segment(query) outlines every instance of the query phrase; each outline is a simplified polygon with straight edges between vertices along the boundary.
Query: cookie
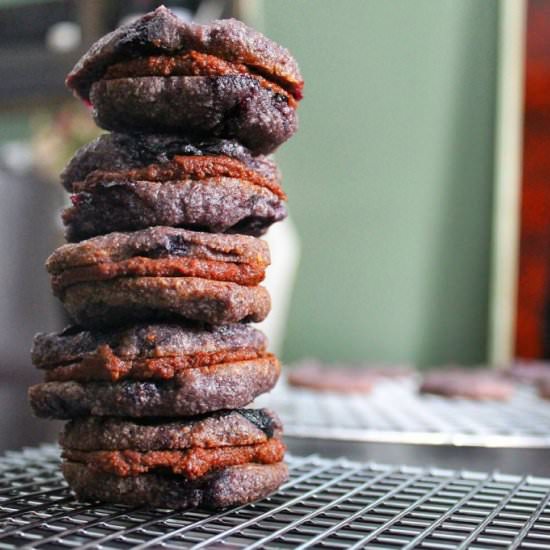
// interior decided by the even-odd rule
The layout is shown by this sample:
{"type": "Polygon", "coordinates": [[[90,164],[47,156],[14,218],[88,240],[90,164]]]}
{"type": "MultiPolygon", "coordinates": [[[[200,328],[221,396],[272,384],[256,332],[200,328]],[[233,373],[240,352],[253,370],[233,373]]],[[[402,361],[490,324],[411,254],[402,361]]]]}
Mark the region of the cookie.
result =
{"type": "Polygon", "coordinates": [[[172,226],[215,233],[236,233],[255,236],[262,236],[271,225],[288,217],[284,201],[268,189],[238,179],[221,177],[215,180],[163,182],[144,181],[101,183],[90,192],[83,192],[71,196],[73,206],[65,209],[62,215],[67,240],[72,242],[114,231],[130,231],[156,225],[172,226]]]}
{"type": "Polygon", "coordinates": [[[292,386],[310,389],[320,391],[325,391],[341,393],[369,393],[373,388],[376,378],[374,374],[368,369],[352,368],[322,365],[316,362],[307,362],[290,370],[287,376],[288,383],[292,386]]]}
{"type": "Polygon", "coordinates": [[[48,382],[32,386],[29,391],[30,402],[36,417],[67,419],[90,415],[97,416],[138,417],[186,417],[223,409],[240,408],[246,406],[261,394],[273,388],[280,374],[280,364],[274,356],[270,355],[258,359],[183,370],[169,381],[147,381],[95,382],[81,383],[73,381],[61,382],[48,382]]]}
{"type": "Polygon", "coordinates": [[[272,151],[296,131],[296,103],[302,96],[303,81],[296,63],[288,51],[240,22],[232,19],[215,21],[205,26],[184,22],[163,6],[156,10],[127,25],[121,27],[97,41],[80,60],[68,76],[66,83],[79,96],[93,105],[95,118],[99,125],[111,130],[154,131],[235,138],[257,154],[272,151]]]}
{"type": "Polygon", "coordinates": [[[167,380],[175,377],[182,370],[238,361],[256,359],[267,356],[267,341],[264,334],[248,325],[238,324],[215,326],[198,326],[181,324],[143,324],[110,331],[87,331],[74,326],[60,333],[37,334],[34,339],[31,355],[33,364],[44,371],[46,381],[117,381],[125,379],[134,380],[167,380]]]}
{"type": "Polygon", "coordinates": [[[73,205],[63,212],[67,240],[74,241],[114,231],[128,231],[159,225],[171,226],[220,233],[240,233],[258,236],[264,233],[270,225],[287,217],[286,197],[279,184],[280,175],[273,161],[265,157],[253,157],[248,150],[236,143],[227,141],[192,142],[175,136],[114,134],[102,136],[80,150],[66,168],[62,176],[63,185],[73,193],[72,198],[73,205]]]}
{"type": "Polygon", "coordinates": [[[330,391],[340,393],[368,393],[378,381],[388,378],[395,379],[410,377],[416,372],[408,365],[401,365],[374,363],[324,363],[316,359],[306,359],[291,367],[287,376],[288,383],[293,386],[322,391],[330,391]]]}
{"type": "Polygon", "coordinates": [[[101,417],[86,417],[72,420],[66,424],[60,438],[62,447],[83,451],[114,450],[131,450],[143,452],[165,450],[180,450],[194,448],[213,448],[229,446],[254,445],[265,443],[272,438],[280,439],[282,435],[282,423],[276,414],[266,409],[236,409],[218,412],[186,420],[176,420],[162,421],[158,419],[146,419],[136,420],[123,418],[101,417]]]}
{"type": "Polygon", "coordinates": [[[79,61],[67,77],[67,85],[83,99],[89,99],[89,93],[92,83],[99,80],[108,67],[124,60],[132,60],[149,55],[153,52],[171,54],[189,51],[203,52],[230,61],[243,64],[251,70],[255,71],[278,83],[299,99],[303,86],[303,81],[296,62],[286,49],[235,19],[218,20],[206,25],[187,23],[176,17],[170,10],[162,6],[127,25],[120,27],[98,40],[79,61]]]}
{"type": "Polygon", "coordinates": [[[258,155],[272,152],[297,131],[297,120],[295,104],[283,91],[263,86],[257,77],[245,75],[228,76],[143,76],[100,80],[92,85],[90,95],[95,122],[102,128],[112,131],[158,132],[181,133],[199,138],[211,136],[236,139],[258,155]]]}
{"type": "Polygon", "coordinates": [[[284,463],[268,464],[247,464],[225,468],[192,480],[181,475],[152,473],[123,477],[99,471],[82,464],[71,462],[65,462],[62,467],[65,478],[79,499],[87,501],[99,500],[105,502],[168,508],[180,508],[199,507],[214,510],[218,510],[251,502],[266,497],[277,489],[288,478],[288,469],[284,463]]]}
{"type": "Polygon", "coordinates": [[[127,277],[195,277],[213,280],[232,282],[247,286],[256,285],[264,279],[266,267],[270,264],[269,248],[265,242],[255,238],[238,235],[217,235],[167,227],[154,227],[144,230],[126,233],[114,233],[59,247],[47,260],[46,267],[52,278],[52,289],[61,298],[68,287],[80,283],[101,281],[127,277]]]}
{"type": "Polygon", "coordinates": [[[89,328],[121,325],[133,322],[171,320],[175,319],[192,320],[215,324],[242,322],[258,322],[264,320],[270,309],[270,298],[266,289],[260,286],[248,287],[228,282],[223,282],[191,277],[133,277],[75,284],[65,289],[61,297],[65,309],[74,322],[89,328]]]}
{"type": "Polygon", "coordinates": [[[528,384],[537,383],[542,380],[550,379],[550,362],[544,361],[518,361],[508,368],[504,369],[500,372],[516,381],[528,384]]]}
{"type": "Polygon", "coordinates": [[[415,369],[405,364],[401,365],[375,363],[365,368],[380,379],[399,379],[408,378],[416,374],[415,369]]]}
{"type": "Polygon", "coordinates": [[[496,371],[488,369],[465,369],[452,368],[429,372],[424,376],[419,389],[420,393],[439,395],[445,397],[455,397],[476,400],[509,400],[515,391],[513,384],[496,371]]]}
{"type": "Polygon", "coordinates": [[[266,289],[256,284],[263,279],[269,260],[269,252],[266,243],[250,237],[199,233],[174,228],[156,227],[133,233],[115,233],[81,242],[62,246],[48,258],[46,266],[52,277],[52,288],[74,322],[85,327],[109,326],[135,322],[173,319],[197,321],[215,324],[264,320],[270,309],[270,298],[266,289]]]}

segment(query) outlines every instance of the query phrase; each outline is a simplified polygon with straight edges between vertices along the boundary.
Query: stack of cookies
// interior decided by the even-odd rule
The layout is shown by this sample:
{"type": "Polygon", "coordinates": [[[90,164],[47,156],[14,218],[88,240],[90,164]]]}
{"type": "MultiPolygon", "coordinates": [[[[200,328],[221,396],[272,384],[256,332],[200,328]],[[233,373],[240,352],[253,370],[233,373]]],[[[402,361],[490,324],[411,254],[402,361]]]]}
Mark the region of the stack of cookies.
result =
{"type": "Polygon", "coordinates": [[[285,197],[276,165],[268,155],[296,131],[296,107],[303,84],[298,68],[289,52],[236,20],[223,20],[204,26],[185,23],[163,6],[97,41],[76,65],[66,82],[91,107],[98,126],[111,131],[79,150],[62,173],[62,183],[71,194],[72,206],[62,214],[69,243],[59,248],[46,260],[54,292],[75,324],[60,333],[36,335],[32,353],[33,364],[44,371],[46,381],[29,389],[30,401],[36,416],[69,420],[61,437],[64,476],[81,499],[172,507],[202,506],[217,509],[256,500],[274,491],[287,477],[280,420],[270,411],[243,408],[276,384],[281,369],[277,358],[268,352],[265,335],[247,323],[264,320],[270,309],[270,296],[260,284],[270,261],[268,245],[258,238],[271,224],[286,218],[285,197]]]}

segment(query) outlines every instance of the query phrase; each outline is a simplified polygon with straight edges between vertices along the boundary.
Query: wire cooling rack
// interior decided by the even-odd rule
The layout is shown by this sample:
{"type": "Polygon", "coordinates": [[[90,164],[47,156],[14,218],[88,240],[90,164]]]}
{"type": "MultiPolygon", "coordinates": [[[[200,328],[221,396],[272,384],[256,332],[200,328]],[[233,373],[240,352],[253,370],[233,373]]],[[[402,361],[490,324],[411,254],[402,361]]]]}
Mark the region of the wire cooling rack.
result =
{"type": "Polygon", "coordinates": [[[476,401],[464,399],[452,399],[431,395],[420,395],[417,390],[417,383],[412,376],[410,379],[381,381],[370,394],[338,394],[293,388],[281,381],[271,393],[259,398],[254,405],[271,408],[277,411],[284,423],[286,436],[292,437],[372,442],[492,447],[550,447],[550,401],[539,399],[533,387],[519,386],[510,401],[476,401]]]}
{"type": "Polygon", "coordinates": [[[156,548],[176,549],[187,548],[352,548],[395,549],[399,548],[476,549],[514,548],[541,549],[550,547],[550,479],[408,467],[396,467],[339,460],[323,459],[315,456],[303,458],[289,457],[290,479],[276,494],[260,502],[211,515],[201,511],[178,511],[80,503],[75,501],[60,474],[58,450],[51,446],[9,454],[0,459],[0,548],[37,548],[44,549],[77,548],[127,549],[156,548]]]}

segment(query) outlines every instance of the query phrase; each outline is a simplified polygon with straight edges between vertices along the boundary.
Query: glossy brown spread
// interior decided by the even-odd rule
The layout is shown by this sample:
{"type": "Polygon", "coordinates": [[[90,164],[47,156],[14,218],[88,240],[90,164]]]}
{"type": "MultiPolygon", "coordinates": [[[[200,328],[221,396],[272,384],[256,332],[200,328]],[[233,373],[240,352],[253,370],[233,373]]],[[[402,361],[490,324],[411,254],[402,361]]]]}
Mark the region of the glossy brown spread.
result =
{"type": "Polygon", "coordinates": [[[120,277],[149,277],[153,276],[166,277],[195,277],[212,280],[234,282],[241,285],[250,286],[260,283],[265,277],[265,268],[255,264],[235,263],[186,257],[147,258],[139,256],[115,262],[102,262],[94,265],[77,267],[64,270],[60,274],[52,276],[52,287],[56,295],[60,295],[65,288],[72,285],[84,282],[114,279],[120,277]]]}
{"type": "Polygon", "coordinates": [[[281,84],[285,82],[276,83],[270,79],[271,75],[267,74],[263,76],[250,67],[244,64],[225,60],[216,56],[195,51],[190,51],[180,54],[171,56],[163,55],[136,58],[111,65],[103,75],[103,79],[113,79],[135,77],[158,76],[162,77],[177,76],[215,76],[248,75],[258,80],[261,85],[285,97],[291,107],[296,108],[297,100],[301,99],[301,90],[294,86],[290,86],[286,90],[281,84]]]}
{"type": "Polygon", "coordinates": [[[251,463],[272,464],[282,461],[284,457],[285,445],[278,439],[273,438],[263,444],[210,448],[195,448],[185,451],[157,451],[139,452],[131,450],[113,451],[82,451],[67,449],[63,450],[63,457],[73,462],[83,463],[98,471],[110,473],[122,477],[133,476],[146,473],[152,470],[162,470],[177,474],[184,475],[191,479],[198,478],[214,470],[237,465],[251,463]]]}
{"type": "Polygon", "coordinates": [[[45,381],[78,381],[82,382],[95,381],[109,381],[114,382],[125,379],[138,380],[168,380],[174,378],[180,372],[187,369],[207,367],[226,363],[251,360],[270,355],[251,348],[244,348],[207,353],[198,353],[145,359],[141,358],[126,360],[115,355],[109,345],[100,345],[95,353],[86,355],[81,361],[65,365],[61,365],[46,370],[45,381]]]}
{"type": "Polygon", "coordinates": [[[98,184],[108,181],[152,181],[157,182],[176,181],[184,179],[201,180],[225,177],[239,179],[268,189],[285,201],[287,197],[278,182],[271,180],[248,168],[241,161],[225,156],[186,156],[176,155],[169,162],[161,164],[152,164],[145,167],[121,171],[113,171],[95,170],[87,176],[84,182],[76,182],[73,186],[74,192],[86,191],[98,184]]]}

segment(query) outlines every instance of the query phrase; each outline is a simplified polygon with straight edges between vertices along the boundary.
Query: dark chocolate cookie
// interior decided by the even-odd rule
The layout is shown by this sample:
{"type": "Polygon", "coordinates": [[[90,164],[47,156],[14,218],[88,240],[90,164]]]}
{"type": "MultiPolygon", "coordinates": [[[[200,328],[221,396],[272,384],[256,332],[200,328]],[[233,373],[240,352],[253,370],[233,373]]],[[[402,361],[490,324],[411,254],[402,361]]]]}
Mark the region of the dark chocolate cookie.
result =
{"type": "Polygon", "coordinates": [[[215,21],[207,25],[200,25],[183,21],[168,9],[162,6],[127,25],[120,27],[98,40],[78,62],[67,78],[67,83],[82,99],[87,99],[92,82],[99,80],[109,66],[119,62],[162,52],[168,54],[189,51],[203,52],[226,60],[244,64],[278,83],[286,88],[298,97],[303,86],[303,81],[296,62],[287,50],[236,19],[227,19],[215,21]]]}
{"type": "Polygon", "coordinates": [[[266,267],[270,264],[269,248],[265,242],[255,238],[239,235],[222,235],[203,233],[168,227],[153,227],[148,229],[129,233],[112,233],[73,244],[61,246],[46,261],[47,270],[52,276],[52,286],[56,296],[62,296],[66,288],[79,283],[107,280],[123,277],[196,277],[213,280],[233,282],[248,286],[256,285],[264,279],[266,267]]]}
{"type": "Polygon", "coordinates": [[[514,389],[513,384],[497,371],[486,369],[470,369],[448,368],[450,369],[438,370],[429,372],[425,375],[419,388],[420,393],[434,394],[446,397],[456,397],[477,400],[507,400],[513,395],[514,389]]]}
{"type": "Polygon", "coordinates": [[[256,77],[245,75],[226,76],[142,76],[101,80],[92,84],[90,96],[95,121],[102,128],[113,131],[158,132],[181,133],[199,138],[214,137],[236,139],[255,153],[270,153],[297,131],[297,118],[295,108],[286,96],[262,85],[256,77]]]}
{"type": "Polygon", "coordinates": [[[153,507],[185,508],[198,507],[217,510],[248,503],[265,497],[276,490],[287,479],[288,471],[284,463],[270,464],[248,464],[230,467],[216,471],[194,480],[188,480],[182,475],[152,473],[126,477],[100,472],[83,464],[67,462],[62,467],[65,478],[79,499],[90,501],[99,500],[105,502],[133,505],[147,505],[153,507]]]}
{"type": "Polygon", "coordinates": [[[258,236],[263,235],[272,224],[286,218],[287,212],[284,200],[268,188],[236,178],[220,177],[201,180],[190,179],[160,182],[150,181],[102,181],[89,190],[72,195],[73,206],[63,211],[63,221],[66,226],[66,236],[69,241],[78,241],[89,237],[114,231],[129,231],[158,225],[178,227],[216,233],[237,233],[258,236]]]}
{"type": "Polygon", "coordinates": [[[29,399],[34,412],[38,417],[68,419],[90,415],[97,416],[144,417],[186,417],[223,409],[244,407],[261,394],[272,389],[280,375],[280,364],[273,355],[258,359],[183,370],[173,380],[160,382],[146,382],[124,381],[116,383],[104,382],[48,382],[32,386],[29,391],[29,399]]]}
{"type": "Polygon", "coordinates": [[[287,382],[293,386],[306,388],[321,391],[331,391],[341,393],[368,393],[378,381],[389,378],[405,378],[414,374],[414,370],[406,365],[398,365],[375,363],[324,363],[316,359],[306,359],[288,369],[287,382]]]}
{"type": "Polygon", "coordinates": [[[309,363],[293,368],[288,372],[287,379],[289,384],[296,387],[301,387],[321,391],[328,391],[340,393],[369,393],[375,382],[375,376],[369,371],[364,369],[329,366],[309,363]]]}
{"type": "Polygon", "coordinates": [[[62,180],[66,188],[77,194],[72,196],[73,206],[64,212],[68,239],[73,241],[112,231],[140,229],[152,225],[179,226],[217,232],[231,232],[261,234],[274,222],[286,217],[285,196],[279,184],[280,175],[273,161],[265,157],[253,157],[247,149],[237,143],[223,140],[194,143],[174,136],[113,134],[102,136],[80,150],[66,168],[62,180]]]}
{"type": "Polygon", "coordinates": [[[261,286],[248,287],[229,282],[223,282],[193,277],[130,277],[101,281],[78,283],[66,288],[60,298],[70,317],[79,325],[89,328],[122,325],[134,322],[167,320],[174,319],[198,321],[215,324],[242,322],[258,322],[264,320],[270,309],[270,298],[266,289],[261,286]]]}
{"type": "Polygon", "coordinates": [[[35,336],[31,356],[34,365],[45,371],[46,381],[116,381],[124,379],[137,380],[169,380],[185,369],[202,367],[223,363],[255,359],[266,356],[267,342],[265,336],[258,330],[248,325],[238,324],[215,326],[197,326],[181,324],[138,325],[111,331],[87,331],[74,327],[61,333],[39,334],[35,336]]]}
{"type": "Polygon", "coordinates": [[[528,384],[536,383],[550,378],[550,362],[546,361],[525,361],[518,360],[508,368],[502,369],[501,372],[506,376],[516,381],[528,384]]]}
{"type": "Polygon", "coordinates": [[[222,139],[194,140],[175,135],[110,133],[102,135],[79,149],[61,174],[61,182],[68,191],[74,191],[76,186],[80,189],[95,182],[113,180],[116,174],[122,180],[136,180],[138,171],[144,169],[151,170],[157,182],[165,167],[180,168],[189,178],[202,179],[207,176],[214,177],[231,174],[242,179],[250,178],[251,172],[268,181],[264,186],[271,184],[274,191],[280,192],[278,185],[281,175],[273,159],[261,155],[253,156],[250,151],[237,142],[222,139]],[[214,159],[225,166],[225,172],[221,171],[218,165],[214,164],[214,159]],[[188,162],[183,164],[181,157],[188,162]]]}
{"type": "Polygon", "coordinates": [[[204,26],[182,21],[166,8],[161,7],[130,24],[119,28],[96,42],[77,64],[67,79],[67,85],[81,97],[93,104],[96,121],[108,129],[174,131],[185,134],[205,134],[236,138],[256,153],[269,152],[291,136],[296,128],[295,104],[302,96],[303,81],[296,63],[286,50],[237,20],[220,20],[204,26]]]}
{"type": "Polygon", "coordinates": [[[75,419],[67,423],[59,440],[63,447],[84,451],[109,450],[125,450],[146,451],[187,449],[195,447],[202,448],[213,448],[227,446],[250,445],[263,443],[274,437],[279,439],[282,435],[282,423],[276,414],[266,409],[237,409],[223,411],[187,420],[162,421],[157,419],[146,419],[136,420],[106,417],[88,417],[75,419]]]}

